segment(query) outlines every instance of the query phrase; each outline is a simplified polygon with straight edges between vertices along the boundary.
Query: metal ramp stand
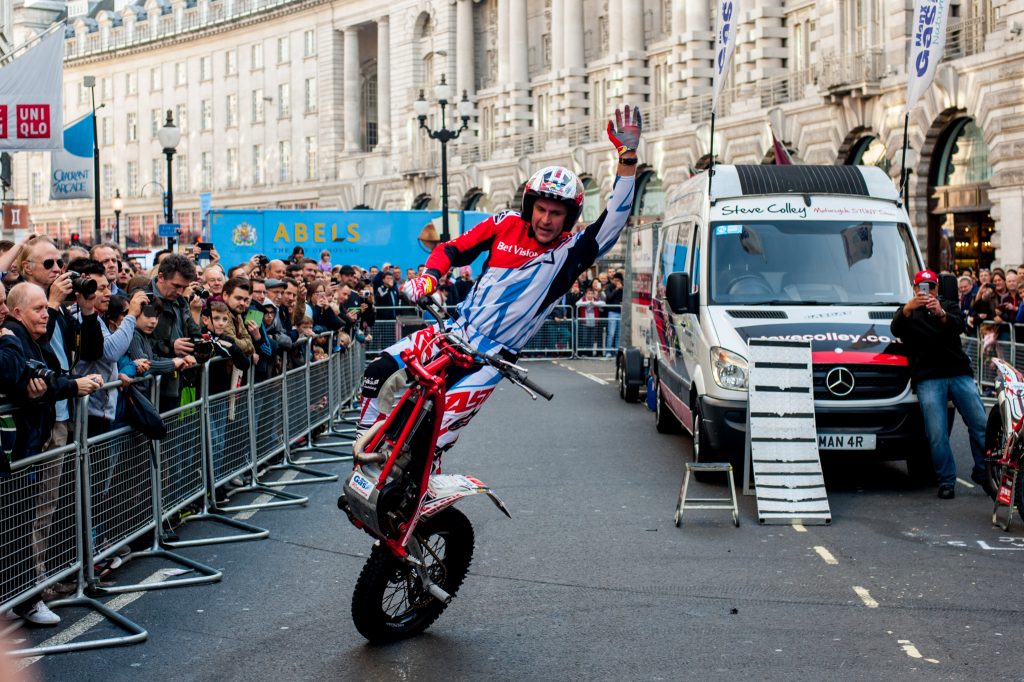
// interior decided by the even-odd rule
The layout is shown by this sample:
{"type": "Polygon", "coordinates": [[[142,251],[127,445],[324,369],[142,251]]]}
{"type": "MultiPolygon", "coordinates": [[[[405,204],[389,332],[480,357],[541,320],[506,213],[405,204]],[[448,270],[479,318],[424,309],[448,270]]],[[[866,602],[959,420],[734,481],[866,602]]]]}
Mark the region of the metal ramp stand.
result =
{"type": "Polygon", "coordinates": [[[740,525],[737,499],[732,465],[728,463],[694,463],[686,462],[686,471],[677,502],[674,518],[675,527],[680,527],[684,510],[689,509],[722,510],[731,510],[734,527],[740,525]],[[687,495],[689,482],[692,471],[726,473],[731,497],[713,498],[688,498],[687,495]]]}
{"type": "Polygon", "coordinates": [[[751,494],[751,475],[755,483],[759,523],[764,524],[831,524],[831,515],[818,452],[814,407],[813,371],[810,342],[758,339],[748,341],[749,351],[748,404],[745,454],[744,494],[751,494]]]}
{"type": "Polygon", "coordinates": [[[1007,532],[1013,520],[1014,514],[1017,487],[1019,483],[1019,470],[1015,467],[1006,467],[1000,480],[992,515],[992,524],[997,526],[1007,532]],[[1000,514],[1000,509],[1006,507],[1006,517],[1004,522],[1000,514]]]}

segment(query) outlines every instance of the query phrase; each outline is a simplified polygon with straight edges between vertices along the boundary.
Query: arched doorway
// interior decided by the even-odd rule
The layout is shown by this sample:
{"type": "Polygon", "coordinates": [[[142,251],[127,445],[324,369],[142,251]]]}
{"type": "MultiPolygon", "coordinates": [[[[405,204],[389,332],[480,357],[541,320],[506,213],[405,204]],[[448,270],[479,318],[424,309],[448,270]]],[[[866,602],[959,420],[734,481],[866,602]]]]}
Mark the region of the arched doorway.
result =
{"type": "Polygon", "coordinates": [[[937,270],[958,270],[964,267],[989,267],[994,259],[992,240],[995,225],[990,213],[992,204],[988,196],[992,169],[988,159],[989,151],[982,131],[970,117],[963,116],[953,119],[941,133],[933,152],[929,168],[928,189],[928,265],[937,270]]]}
{"type": "Polygon", "coordinates": [[[426,193],[422,193],[415,198],[412,205],[412,210],[422,210],[437,209],[437,203],[431,195],[426,193]]]}
{"type": "Polygon", "coordinates": [[[865,135],[856,141],[851,147],[844,160],[844,165],[858,165],[879,167],[888,175],[892,166],[884,143],[877,137],[873,135],[865,135]]]}
{"type": "Polygon", "coordinates": [[[490,199],[486,193],[479,189],[472,189],[467,193],[462,206],[463,210],[469,211],[492,212],[492,208],[490,199]]]}

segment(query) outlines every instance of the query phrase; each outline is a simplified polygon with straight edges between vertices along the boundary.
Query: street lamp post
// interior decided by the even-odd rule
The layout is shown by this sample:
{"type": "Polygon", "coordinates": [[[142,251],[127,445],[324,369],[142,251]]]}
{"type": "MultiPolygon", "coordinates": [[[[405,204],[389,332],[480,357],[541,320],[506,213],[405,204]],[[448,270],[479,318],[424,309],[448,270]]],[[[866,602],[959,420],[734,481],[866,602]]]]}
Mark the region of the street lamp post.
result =
{"type": "Polygon", "coordinates": [[[124,204],[123,200],[120,195],[119,190],[115,190],[115,195],[112,201],[112,206],[115,217],[114,242],[120,246],[121,246],[120,237],[120,216],[123,210],[124,204]]]}
{"type": "Polygon", "coordinates": [[[441,181],[442,203],[442,226],[441,241],[446,242],[450,240],[448,209],[447,153],[446,149],[447,143],[459,137],[462,131],[466,130],[473,111],[473,105],[469,100],[466,90],[463,90],[462,99],[458,102],[457,109],[462,122],[462,126],[454,130],[447,128],[446,108],[449,104],[451,93],[451,89],[447,82],[443,73],[440,82],[434,89],[434,95],[441,109],[440,128],[433,130],[426,124],[430,103],[426,101],[422,88],[418,99],[413,103],[419,122],[420,128],[426,130],[429,137],[441,142],[441,181]]]}
{"type": "Polygon", "coordinates": [[[93,132],[93,169],[94,213],[94,244],[101,244],[101,211],[100,172],[100,157],[98,141],[98,128],[96,114],[95,90],[96,80],[94,76],[85,76],[83,80],[84,86],[90,89],[91,97],[93,132]]]}
{"type": "MultiPolygon", "coordinates": [[[[165,125],[157,131],[157,136],[167,160],[167,196],[166,223],[173,224],[173,177],[172,160],[181,136],[181,130],[174,124],[172,111],[167,109],[165,125]]],[[[168,236],[168,249],[173,251],[175,240],[173,236],[168,236]]]]}

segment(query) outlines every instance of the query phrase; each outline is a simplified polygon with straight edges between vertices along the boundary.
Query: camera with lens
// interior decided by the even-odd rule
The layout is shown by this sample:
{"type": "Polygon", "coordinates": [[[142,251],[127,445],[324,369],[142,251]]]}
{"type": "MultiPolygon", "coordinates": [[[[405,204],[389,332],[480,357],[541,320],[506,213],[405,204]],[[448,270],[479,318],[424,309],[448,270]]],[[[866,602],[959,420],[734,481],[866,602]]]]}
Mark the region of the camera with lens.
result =
{"type": "Polygon", "coordinates": [[[58,373],[49,368],[44,362],[32,359],[28,359],[25,364],[27,371],[28,379],[43,379],[48,386],[52,386],[58,373]]]}
{"type": "Polygon", "coordinates": [[[89,277],[85,277],[78,272],[70,271],[68,273],[72,286],[73,293],[81,295],[88,298],[96,294],[98,286],[97,281],[89,277]]]}
{"type": "Polygon", "coordinates": [[[200,362],[205,362],[210,358],[213,352],[213,338],[208,332],[203,334],[190,336],[190,340],[193,345],[193,356],[200,362]]]}
{"type": "Polygon", "coordinates": [[[205,301],[210,297],[210,293],[207,289],[201,288],[195,289],[189,299],[197,297],[205,301]]]}

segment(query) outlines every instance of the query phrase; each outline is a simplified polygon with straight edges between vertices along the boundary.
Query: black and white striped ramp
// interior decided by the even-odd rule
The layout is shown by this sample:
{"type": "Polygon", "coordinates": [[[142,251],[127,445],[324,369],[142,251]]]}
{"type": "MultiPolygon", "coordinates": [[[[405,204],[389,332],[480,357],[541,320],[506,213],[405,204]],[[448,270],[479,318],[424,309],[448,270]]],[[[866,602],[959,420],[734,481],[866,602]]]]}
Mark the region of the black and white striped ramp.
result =
{"type": "Polygon", "coordinates": [[[750,339],[749,344],[749,413],[748,433],[760,523],[780,523],[827,524],[831,522],[831,514],[821,468],[815,423],[811,348],[809,342],[750,339]]]}

